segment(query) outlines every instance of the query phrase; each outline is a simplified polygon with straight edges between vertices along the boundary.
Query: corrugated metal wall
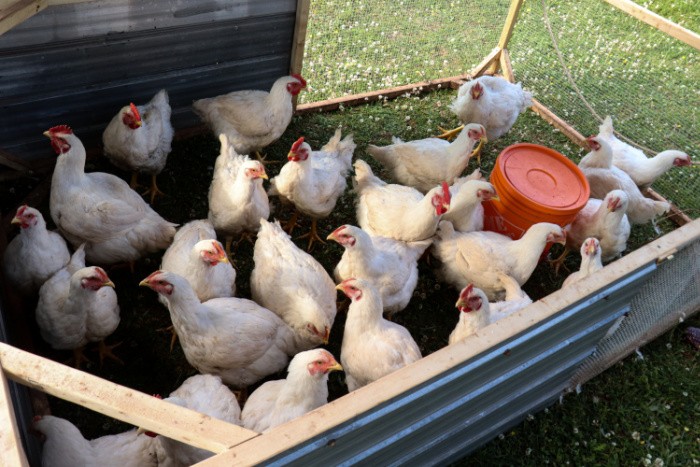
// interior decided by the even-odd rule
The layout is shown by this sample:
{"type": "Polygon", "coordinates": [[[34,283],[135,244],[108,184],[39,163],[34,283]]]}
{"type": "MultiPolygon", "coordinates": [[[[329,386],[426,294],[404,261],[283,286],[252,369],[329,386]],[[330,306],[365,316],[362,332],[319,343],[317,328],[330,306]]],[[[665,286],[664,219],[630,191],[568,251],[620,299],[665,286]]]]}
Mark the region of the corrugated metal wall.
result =
{"type": "Polygon", "coordinates": [[[52,7],[36,15],[0,37],[0,147],[25,160],[51,156],[51,150],[41,133],[53,125],[68,123],[87,144],[98,142],[103,129],[116,112],[131,101],[139,104],[148,100],[161,88],[168,89],[173,109],[173,125],[178,129],[200,123],[190,108],[192,100],[240,89],[268,89],[277,77],[289,73],[297,0],[151,0],[147,1],[101,0],[90,2],[52,7]]]}

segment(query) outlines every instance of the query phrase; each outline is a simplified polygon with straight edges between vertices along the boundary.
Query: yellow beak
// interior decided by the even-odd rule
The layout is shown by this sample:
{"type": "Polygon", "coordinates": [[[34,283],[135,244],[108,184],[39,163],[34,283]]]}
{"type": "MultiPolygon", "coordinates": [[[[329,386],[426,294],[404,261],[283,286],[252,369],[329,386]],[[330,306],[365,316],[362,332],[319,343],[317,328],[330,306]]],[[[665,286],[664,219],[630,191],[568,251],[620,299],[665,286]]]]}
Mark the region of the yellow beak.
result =
{"type": "Polygon", "coordinates": [[[260,179],[261,178],[265,180],[268,180],[269,178],[267,174],[266,173],[262,173],[264,174],[260,175],[260,179]]]}
{"type": "Polygon", "coordinates": [[[329,367],[328,368],[328,372],[335,371],[344,371],[344,370],[340,363],[336,362],[335,364],[329,367]]]}
{"type": "Polygon", "coordinates": [[[21,220],[19,217],[15,217],[11,220],[11,224],[21,224],[22,221],[21,220]]]}
{"type": "Polygon", "coordinates": [[[150,283],[149,283],[148,279],[143,279],[139,284],[139,286],[145,286],[150,287],[150,283]]]}
{"type": "Polygon", "coordinates": [[[48,130],[44,132],[43,131],[43,135],[49,138],[52,138],[51,134],[48,130]]]}
{"type": "Polygon", "coordinates": [[[103,283],[103,286],[115,288],[115,284],[110,280],[108,281],[103,283]]]}

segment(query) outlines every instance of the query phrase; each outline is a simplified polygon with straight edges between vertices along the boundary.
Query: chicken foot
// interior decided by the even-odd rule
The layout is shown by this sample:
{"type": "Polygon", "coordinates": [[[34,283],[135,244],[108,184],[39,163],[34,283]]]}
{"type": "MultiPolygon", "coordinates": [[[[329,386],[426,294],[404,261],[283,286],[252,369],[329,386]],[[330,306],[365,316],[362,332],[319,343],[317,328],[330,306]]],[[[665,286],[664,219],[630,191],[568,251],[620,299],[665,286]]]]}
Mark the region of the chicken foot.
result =
{"type": "Polygon", "coordinates": [[[151,176],[151,184],[150,188],[143,192],[142,195],[146,195],[150,194],[150,203],[152,206],[154,201],[157,196],[165,196],[165,193],[160,190],[157,185],[156,180],[157,175],[153,174],[151,176]]]}
{"type": "Polygon", "coordinates": [[[548,260],[549,264],[553,266],[556,274],[558,275],[560,267],[564,264],[564,268],[568,270],[568,269],[564,263],[565,260],[568,255],[571,251],[572,250],[567,247],[565,247],[563,253],[557,258],[553,260],[548,260]]]}
{"type": "Polygon", "coordinates": [[[277,164],[278,164],[282,161],[273,160],[269,160],[268,161],[267,156],[262,155],[259,151],[255,151],[255,155],[257,160],[262,164],[265,166],[277,164]]]}
{"type": "Polygon", "coordinates": [[[171,338],[170,342],[169,351],[172,352],[174,348],[174,346],[178,339],[178,335],[173,325],[163,328],[157,329],[158,332],[162,332],[169,333],[171,334],[171,338]]]}
{"type": "Polygon", "coordinates": [[[122,344],[122,342],[112,345],[106,345],[103,339],[98,344],[98,351],[100,363],[100,367],[102,367],[105,358],[111,359],[124,366],[124,362],[111,351],[122,344]]]}
{"type": "Polygon", "coordinates": [[[436,136],[437,138],[444,139],[451,141],[456,138],[459,133],[461,132],[465,125],[461,125],[451,130],[448,130],[439,126],[438,125],[438,129],[442,132],[441,134],[436,136]]]}
{"type": "Polygon", "coordinates": [[[299,211],[295,209],[295,210],[292,216],[287,222],[284,227],[284,230],[290,235],[291,235],[295,227],[299,225],[297,222],[299,215],[299,211]]]}
{"type": "Polygon", "coordinates": [[[317,219],[313,217],[312,222],[311,231],[298,237],[300,239],[309,238],[309,240],[307,248],[307,252],[310,252],[314,243],[315,242],[319,242],[322,244],[327,244],[319,235],[317,229],[317,219]]]}
{"type": "Polygon", "coordinates": [[[79,347],[81,348],[73,349],[73,356],[72,361],[73,365],[76,369],[80,369],[81,365],[83,362],[87,364],[92,363],[84,354],[84,347],[79,347]]]}
{"type": "MultiPolygon", "coordinates": [[[[464,129],[464,125],[460,125],[460,126],[451,130],[448,130],[438,126],[438,128],[442,133],[436,137],[450,141],[454,140],[460,133],[464,129]]],[[[484,135],[480,140],[477,146],[470,155],[470,158],[477,156],[477,162],[479,166],[481,165],[480,161],[481,151],[485,143],[489,141],[487,139],[484,135]]]]}

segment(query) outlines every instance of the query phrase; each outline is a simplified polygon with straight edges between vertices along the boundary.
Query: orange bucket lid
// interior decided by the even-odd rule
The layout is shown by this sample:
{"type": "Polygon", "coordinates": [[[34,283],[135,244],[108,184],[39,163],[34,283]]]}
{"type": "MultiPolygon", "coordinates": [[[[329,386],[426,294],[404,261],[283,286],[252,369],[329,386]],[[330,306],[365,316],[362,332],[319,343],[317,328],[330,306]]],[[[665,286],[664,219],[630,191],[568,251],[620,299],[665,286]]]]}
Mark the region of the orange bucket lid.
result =
{"type": "Polygon", "coordinates": [[[537,212],[549,217],[573,216],[584,207],[590,196],[590,188],[587,180],[577,165],[561,154],[551,148],[531,143],[518,143],[507,147],[501,152],[496,161],[497,166],[492,175],[496,175],[497,180],[493,180],[498,196],[510,199],[521,209],[537,212]]]}

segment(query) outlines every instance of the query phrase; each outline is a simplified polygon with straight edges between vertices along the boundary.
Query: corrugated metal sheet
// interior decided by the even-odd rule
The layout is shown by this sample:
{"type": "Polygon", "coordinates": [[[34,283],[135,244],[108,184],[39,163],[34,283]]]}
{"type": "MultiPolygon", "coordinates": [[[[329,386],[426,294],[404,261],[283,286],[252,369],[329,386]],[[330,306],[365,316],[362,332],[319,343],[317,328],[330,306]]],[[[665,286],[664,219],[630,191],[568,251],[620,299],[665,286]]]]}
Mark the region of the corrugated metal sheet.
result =
{"type": "Polygon", "coordinates": [[[575,370],[594,350],[596,345],[615,321],[626,313],[631,299],[657,268],[652,262],[525,331],[454,368],[429,382],[413,389],[344,424],[265,462],[265,465],[426,465],[443,464],[463,456],[522,420],[528,413],[532,413],[553,402],[561,395],[575,370]]]}
{"type": "Polygon", "coordinates": [[[52,125],[66,123],[88,144],[98,141],[105,126],[116,112],[130,101],[141,103],[147,101],[161,88],[168,89],[173,109],[173,123],[176,129],[200,123],[190,108],[192,100],[241,89],[268,89],[276,78],[289,73],[296,9],[296,0],[203,1],[191,0],[101,1],[51,7],[0,37],[0,146],[25,160],[50,156],[51,151],[41,133],[52,125]]]}

